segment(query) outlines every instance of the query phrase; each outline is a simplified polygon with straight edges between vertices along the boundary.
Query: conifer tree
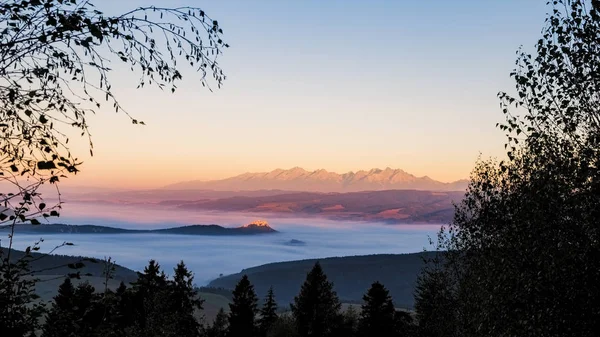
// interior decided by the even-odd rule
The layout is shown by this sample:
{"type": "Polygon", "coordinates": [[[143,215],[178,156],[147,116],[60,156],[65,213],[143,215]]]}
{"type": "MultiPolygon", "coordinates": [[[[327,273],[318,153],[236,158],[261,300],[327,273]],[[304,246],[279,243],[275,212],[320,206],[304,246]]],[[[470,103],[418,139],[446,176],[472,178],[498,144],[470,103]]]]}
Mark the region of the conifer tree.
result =
{"type": "Polygon", "coordinates": [[[395,309],[389,291],[380,282],[375,282],[363,297],[364,305],[363,303],[360,318],[359,329],[361,336],[370,336],[391,337],[396,336],[396,330],[395,309]]]}
{"type": "Polygon", "coordinates": [[[213,323],[206,331],[206,337],[224,337],[227,335],[228,325],[228,315],[224,311],[222,307],[218,312],[213,323]]]}
{"type": "Polygon", "coordinates": [[[58,293],[55,297],[51,307],[46,317],[44,326],[42,328],[42,337],[53,337],[68,336],[76,333],[77,328],[75,324],[75,318],[72,310],[74,306],[75,289],[70,278],[66,278],[63,283],[59,286],[58,293]]]}
{"type": "Polygon", "coordinates": [[[74,287],[70,278],[66,278],[60,286],[59,286],[57,295],[54,298],[54,307],[65,310],[71,309],[73,305],[75,292],[75,287],[74,287]]]}
{"type": "Polygon", "coordinates": [[[351,305],[342,313],[338,319],[335,327],[334,336],[352,337],[357,336],[358,331],[359,315],[356,309],[351,305]]]}
{"type": "Polygon", "coordinates": [[[72,311],[74,313],[75,321],[77,325],[77,336],[94,336],[94,333],[103,321],[103,313],[99,304],[99,295],[95,293],[95,288],[86,281],[78,285],[75,290],[72,311]]]}
{"type": "Polygon", "coordinates": [[[119,286],[116,290],[114,294],[114,300],[113,311],[114,311],[112,316],[113,322],[112,330],[115,336],[123,336],[126,328],[130,323],[128,320],[130,308],[128,295],[127,288],[122,280],[119,286]]]}
{"type": "Polygon", "coordinates": [[[77,336],[95,336],[100,325],[103,319],[101,308],[99,305],[98,296],[95,292],[95,288],[87,282],[81,283],[75,288],[68,277],[59,287],[58,294],[55,296],[53,304],[46,318],[46,321],[42,329],[42,337],[77,336]]]}
{"type": "Polygon", "coordinates": [[[333,284],[328,281],[318,261],[310,272],[301,288],[299,295],[295,297],[294,302],[291,306],[292,312],[297,324],[298,332],[301,337],[327,337],[332,335],[340,314],[341,305],[336,293],[333,289],[333,284]]]}
{"type": "MultiPolygon", "coordinates": [[[[283,315],[277,319],[267,334],[267,337],[297,337],[299,336],[296,323],[294,319],[288,315],[283,315]]],[[[342,336],[345,337],[352,337],[350,336],[342,336]]]]}
{"type": "Polygon", "coordinates": [[[411,337],[416,336],[417,331],[417,327],[415,326],[413,316],[409,312],[401,310],[396,310],[395,315],[396,335],[400,337],[411,337]]]}
{"type": "Polygon", "coordinates": [[[277,313],[277,305],[274,294],[273,287],[271,286],[268,291],[264,304],[260,311],[259,327],[259,331],[261,336],[265,336],[269,330],[278,318],[277,313]]]}
{"type": "Polygon", "coordinates": [[[232,303],[229,304],[230,308],[229,319],[229,328],[228,337],[251,337],[256,335],[255,319],[257,312],[258,300],[255,291],[248,278],[245,274],[234,289],[233,294],[232,303]]]}
{"type": "Polygon", "coordinates": [[[198,296],[198,291],[194,289],[193,282],[193,276],[192,272],[188,270],[183,261],[181,261],[174,270],[174,279],[170,286],[171,288],[170,300],[171,308],[169,308],[172,313],[175,320],[174,326],[176,330],[176,335],[183,337],[192,337],[199,336],[200,332],[200,324],[196,319],[194,315],[196,310],[202,310],[202,305],[203,301],[198,296]]]}
{"type": "Polygon", "coordinates": [[[145,267],[143,273],[138,273],[138,280],[131,284],[135,290],[147,292],[154,291],[158,289],[163,289],[166,285],[167,281],[166,276],[162,270],[161,272],[160,264],[153,259],[149,261],[149,265],[145,267]]]}
{"type": "Polygon", "coordinates": [[[172,328],[169,324],[172,319],[172,315],[169,315],[168,309],[170,302],[170,297],[168,293],[168,283],[165,273],[160,269],[160,265],[154,260],[150,260],[143,273],[138,273],[138,280],[132,284],[130,299],[130,315],[128,319],[131,323],[127,330],[127,334],[133,336],[164,336],[167,331],[172,328]]]}

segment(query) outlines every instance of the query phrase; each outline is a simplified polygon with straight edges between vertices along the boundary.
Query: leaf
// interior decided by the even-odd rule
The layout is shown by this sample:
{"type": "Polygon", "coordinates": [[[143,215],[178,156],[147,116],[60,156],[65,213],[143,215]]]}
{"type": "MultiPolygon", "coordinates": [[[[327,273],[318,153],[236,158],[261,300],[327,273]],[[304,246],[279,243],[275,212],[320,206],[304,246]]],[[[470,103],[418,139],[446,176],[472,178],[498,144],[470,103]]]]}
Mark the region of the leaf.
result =
{"type": "Polygon", "coordinates": [[[56,167],[55,163],[52,161],[39,161],[41,162],[37,162],[37,165],[38,169],[43,170],[55,169],[56,167]]]}
{"type": "Polygon", "coordinates": [[[30,223],[33,225],[41,225],[41,223],[36,219],[30,219],[30,223]]]}

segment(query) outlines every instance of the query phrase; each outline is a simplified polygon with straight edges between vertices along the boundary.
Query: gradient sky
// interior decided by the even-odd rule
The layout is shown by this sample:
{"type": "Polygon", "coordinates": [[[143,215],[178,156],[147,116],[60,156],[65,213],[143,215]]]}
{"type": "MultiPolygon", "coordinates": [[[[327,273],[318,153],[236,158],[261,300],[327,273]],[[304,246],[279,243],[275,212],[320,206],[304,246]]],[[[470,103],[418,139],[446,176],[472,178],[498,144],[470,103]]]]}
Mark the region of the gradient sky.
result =
{"type": "Polygon", "coordinates": [[[91,118],[95,156],[90,158],[83,139],[72,147],[84,162],[83,172],[70,180],[69,184],[135,188],[152,188],[183,180],[221,178],[248,171],[266,171],[297,166],[312,170],[321,168],[342,173],[352,170],[392,167],[444,181],[466,178],[480,152],[485,156],[502,156],[504,137],[494,124],[503,118],[496,95],[499,90],[512,92],[513,85],[509,75],[514,66],[516,48],[523,44],[529,51],[539,37],[546,11],[545,0],[373,0],[369,1],[347,0],[236,0],[205,1],[191,0],[96,0],[99,9],[115,13],[151,3],[162,6],[192,5],[201,7],[223,27],[226,42],[231,45],[220,62],[228,77],[223,88],[212,93],[204,90],[193,74],[184,74],[184,81],[175,95],[157,90],[138,90],[135,75],[120,71],[112,76],[117,96],[130,113],[146,122],[147,126],[133,126],[126,117],[107,108],[91,118]]]}

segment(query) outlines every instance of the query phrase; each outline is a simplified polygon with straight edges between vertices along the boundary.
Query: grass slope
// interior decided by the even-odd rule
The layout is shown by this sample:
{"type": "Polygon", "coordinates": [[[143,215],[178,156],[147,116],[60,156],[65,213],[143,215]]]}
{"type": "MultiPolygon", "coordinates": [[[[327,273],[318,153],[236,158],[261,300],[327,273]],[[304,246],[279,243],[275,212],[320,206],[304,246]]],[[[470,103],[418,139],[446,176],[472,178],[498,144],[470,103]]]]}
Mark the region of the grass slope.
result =
{"type": "Polygon", "coordinates": [[[390,291],[396,306],[400,308],[412,308],[414,304],[414,291],[417,278],[424,265],[423,258],[433,256],[434,253],[414,253],[412,254],[396,254],[339,257],[294,261],[268,264],[242,270],[240,273],[225,276],[211,281],[210,287],[233,289],[235,285],[243,275],[247,274],[259,297],[264,297],[269,287],[273,286],[277,300],[280,305],[285,306],[293,301],[306,277],[306,275],[318,260],[321,264],[330,281],[334,282],[334,288],[343,302],[350,303],[360,303],[362,298],[373,282],[378,281],[384,284],[390,291]]]}

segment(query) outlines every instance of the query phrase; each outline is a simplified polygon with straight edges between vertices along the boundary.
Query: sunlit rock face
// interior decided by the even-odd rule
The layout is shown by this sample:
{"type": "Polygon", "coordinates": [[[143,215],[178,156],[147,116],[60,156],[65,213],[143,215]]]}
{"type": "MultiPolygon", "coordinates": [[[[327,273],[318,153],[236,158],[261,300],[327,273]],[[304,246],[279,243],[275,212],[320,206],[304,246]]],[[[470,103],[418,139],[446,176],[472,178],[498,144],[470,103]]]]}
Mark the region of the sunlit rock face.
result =
{"type": "Polygon", "coordinates": [[[267,221],[263,220],[256,220],[252,222],[242,227],[269,227],[269,225],[267,221]]]}

